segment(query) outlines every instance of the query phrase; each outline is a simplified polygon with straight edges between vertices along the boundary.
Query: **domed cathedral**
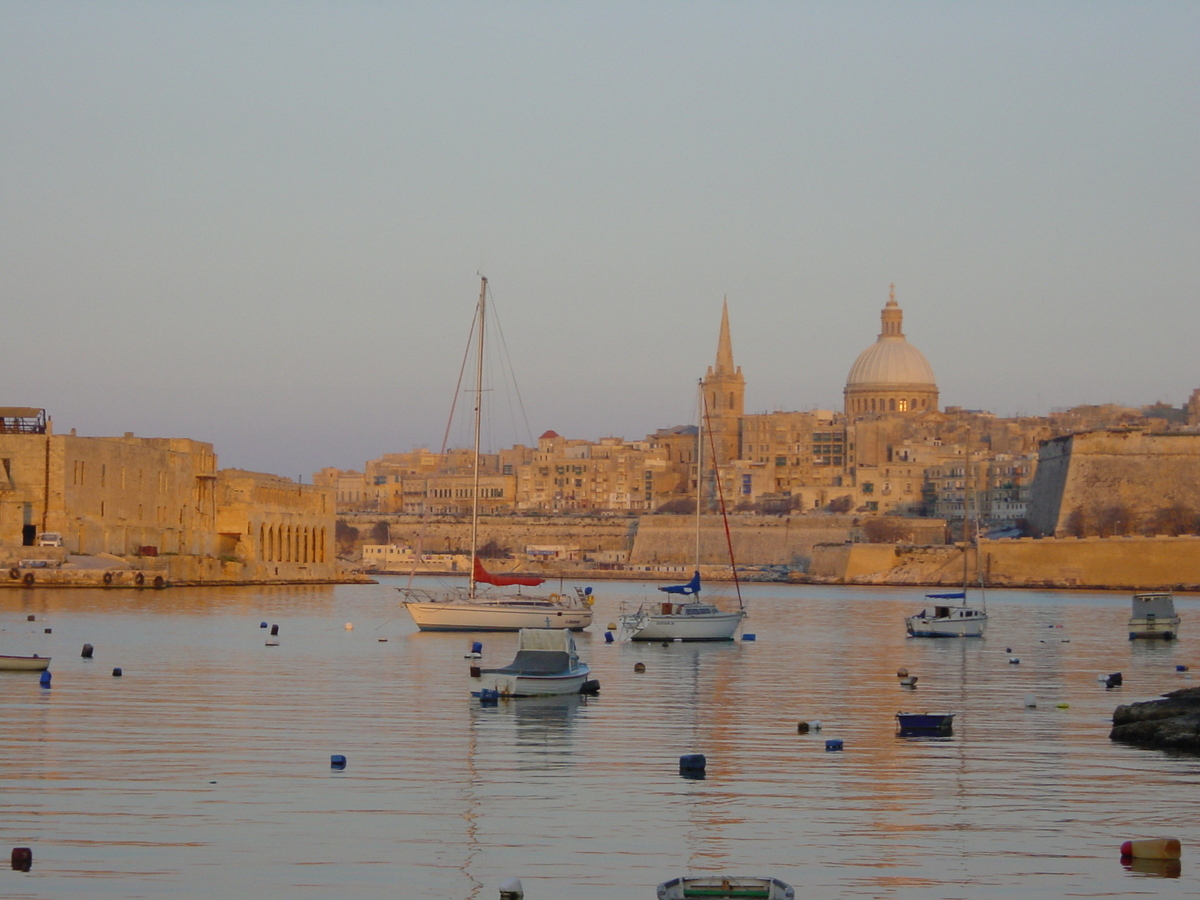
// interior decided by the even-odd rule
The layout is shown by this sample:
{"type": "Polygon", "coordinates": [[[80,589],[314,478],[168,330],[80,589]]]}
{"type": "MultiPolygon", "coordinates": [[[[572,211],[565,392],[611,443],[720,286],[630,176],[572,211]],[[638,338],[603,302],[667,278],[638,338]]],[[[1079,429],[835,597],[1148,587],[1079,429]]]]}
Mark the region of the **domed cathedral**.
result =
{"type": "Polygon", "coordinates": [[[849,419],[874,414],[910,414],[938,410],[938,391],[931,366],[921,351],[907,342],[902,330],[903,313],[895,299],[895,287],[893,283],[888,301],[881,313],[881,331],[876,342],[861,353],[850,370],[844,391],[845,414],[849,419]]]}
{"type": "Polygon", "coordinates": [[[740,367],[734,367],[726,297],[723,301],[722,317],[715,365],[709,367],[702,382],[707,418],[705,429],[711,437],[705,439],[704,455],[708,456],[711,448],[715,448],[716,465],[724,465],[741,456],[741,423],[744,407],[745,380],[740,367]]]}

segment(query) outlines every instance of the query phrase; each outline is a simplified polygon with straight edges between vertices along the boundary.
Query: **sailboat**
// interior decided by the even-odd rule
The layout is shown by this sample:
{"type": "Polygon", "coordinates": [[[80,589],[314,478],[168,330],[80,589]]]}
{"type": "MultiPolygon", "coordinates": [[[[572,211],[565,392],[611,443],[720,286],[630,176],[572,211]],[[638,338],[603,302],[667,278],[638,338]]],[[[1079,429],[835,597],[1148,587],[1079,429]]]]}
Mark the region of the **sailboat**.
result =
{"type": "Polygon", "coordinates": [[[593,622],[591,587],[574,589],[574,596],[567,594],[529,595],[521,592],[521,587],[537,587],[546,580],[540,577],[503,575],[488,572],[477,554],[479,522],[480,473],[480,431],[482,402],[487,279],[481,276],[481,287],[477,310],[478,323],[474,423],[474,470],[470,535],[471,569],[467,586],[436,589],[405,587],[399,589],[404,599],[403,603],[420,631],[518,631],[525,628],[582,630],[593,622]],[[515,587],[517,591],[502,590],[515,587]]]}
{"type": "MultiPolygon", "coordinates": [[[[906,618],[906,631],[910,637],[982,637],[986,628],[987,614],[982,602],[980,606],[971,605],[967,599],[969,560],[966,530],[969,522],[970,490],[970,462],[968,434],[964,474],[964,488],[963,585],[960,591],[927,593],[925,598],[931,605],[915,615],[906,618]]],[[[979,543],[978,503],[976,503],[975,540],[976,561],[978,570],[979,543]]],[[[983,578],[980,570],[979,575],[981,599],[983,595],[983,578]]]]}
{"type": "MultiPolygon", "coordinates": [[[[730,641],[747,612],[741,607],[739,590],[739,610],[727,611],[701,600],[700,547],[702,499],[704,422],[707,418],[707,409],[702,388],[700,424],[697,430],[697,481],[695,543],[695,568],[692,578],[685,584],[658,587],[671,598],[656,604],[644,605],[620,618],[622,631],[633,641],[730,641]]],[[[721,509],[730,556],[730,566],[737,584],[733,562],[732,549],[722,494],[721,509]]],[[[720,496],[719,475],[714,464],[714,474],[720,496]]]]}

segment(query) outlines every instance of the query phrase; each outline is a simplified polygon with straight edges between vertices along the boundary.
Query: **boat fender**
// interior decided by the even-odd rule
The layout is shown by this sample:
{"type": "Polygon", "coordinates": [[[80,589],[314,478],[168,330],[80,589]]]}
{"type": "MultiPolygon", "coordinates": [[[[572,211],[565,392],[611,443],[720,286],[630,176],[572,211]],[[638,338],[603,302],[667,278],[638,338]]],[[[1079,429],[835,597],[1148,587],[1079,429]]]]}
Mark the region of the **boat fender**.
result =
{"type": "Polygon", "coordinates": [[[25,574],[22,580],[25,585],[30,586],[35,583],[35,578],[34,573],[30,572],[25,574]]]}
{"type": "Polygon", "coordinates": [[[19,569],[15,566],[9,569],[9,575],[10,579],[15,580],[19,579],[21,574],[19,569]]]}
{"type": "Polygon", "coordinates": [[[81,658],[89,659],[93,657],[94,647],[89,643],[85,643],[82,648],[81,658]]]}
{"type": "Polygon", "coordinates": [[[28,847],[16,847],[12,849],[11,858],[11,866],[13,870],[29,872],[32,865],[32,850],[28,847]]]}
{"type": "Polygon", "coordinates": [[[158,589],[164,588],[165,584],[165,579],[160,575],[154,577],[153,586],[158,589]]]}
{"type": "Polygon", "coordinates": [[[1146,859],[1175,860],[1181,858],[1181,842],[1175,838],[1152,838],[1126,841],[1121,845],[1121,856],[1126,857],[1146,859]]]}
{"type": "Polygon", "coordinates": [[[134,576],[134,581],[137,586],[143,586],[145,579],[144,573],[139,572],[134,576]]]}

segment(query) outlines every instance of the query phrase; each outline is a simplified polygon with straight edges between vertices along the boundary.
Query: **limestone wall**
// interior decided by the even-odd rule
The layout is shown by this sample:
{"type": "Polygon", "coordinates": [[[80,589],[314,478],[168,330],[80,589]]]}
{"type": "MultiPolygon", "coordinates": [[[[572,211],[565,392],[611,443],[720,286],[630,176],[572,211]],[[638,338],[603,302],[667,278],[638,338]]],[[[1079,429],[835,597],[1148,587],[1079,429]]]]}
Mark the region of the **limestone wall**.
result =
{"type": "MultiPolygon", "coordinates": [[[[824,516],[820,517],[738,517],[730,518],[729,527],[734,557],[739,565],[768,565],[791,566],[807,569],[815,544],[849,541],[854,521],[851,517],[824,516]]],[[[689,516],[649,516],[640,520],[629,563],[639,565],[670,564],[692,565],[696,554],[695,518],[689,516]]],[[[729,554],[723,519],[718,516],[707,516],[702,519],[700,542],[700,563],[710,565],[728,565],[729,554]]]]}

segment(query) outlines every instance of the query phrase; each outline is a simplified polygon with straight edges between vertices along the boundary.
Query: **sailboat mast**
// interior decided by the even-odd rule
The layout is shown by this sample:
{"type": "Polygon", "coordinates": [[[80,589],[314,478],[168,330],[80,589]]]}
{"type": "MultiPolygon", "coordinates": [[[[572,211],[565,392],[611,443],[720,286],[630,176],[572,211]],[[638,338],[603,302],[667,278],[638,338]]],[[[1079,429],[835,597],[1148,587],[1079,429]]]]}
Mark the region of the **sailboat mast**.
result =
{"type": "Polygon", "coordinates": [[[695,542],[695,570],[699,572],[700,560],[701,536],[701,505],[703,494],[703,446],[704,424],[704,407],[703,382],[701,379],[698,396],[699,407],[697,439],[697,478],[696,501],[695,542]]]}
{"type": "Polygon", "coordinates": [[[968,545],[968,537],[970,521],[970,497],[971,493],[970,470],[970,432],[969,427],[966,432],[966,437],[964,447],[964,485],[963,528],[963,578],[964,600],[969,578],[968,545]]]}
{"type": "Polygon", "coordinates": [[[472,498],[472,513],[470,543],[470,576],[468,596],[474,598],[476,589],[475,570],[479,511],[481,411],[482,405],[487,278],[481,275],[481,286],[478,307],[478,328],[475,407],[474,412],[474,464],[472,498]]]}

